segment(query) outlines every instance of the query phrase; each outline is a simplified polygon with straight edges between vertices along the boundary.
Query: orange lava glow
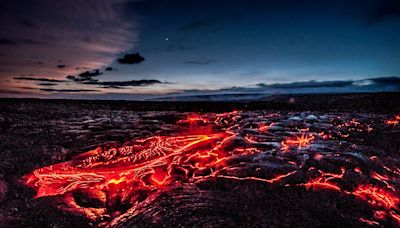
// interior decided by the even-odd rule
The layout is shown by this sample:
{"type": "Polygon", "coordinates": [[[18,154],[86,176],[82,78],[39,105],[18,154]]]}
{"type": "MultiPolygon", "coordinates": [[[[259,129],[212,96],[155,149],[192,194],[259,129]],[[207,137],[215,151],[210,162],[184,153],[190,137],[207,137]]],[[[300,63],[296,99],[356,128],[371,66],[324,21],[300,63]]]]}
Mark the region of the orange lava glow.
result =
{"type": "Polygon", "coordinates": [[[227,137],[227,134],[214,134],[210,135],[192,135],[171,137],[161,136],[135,140],[133,146],[125,146],[118,148],[112,148],[108,150],[102,150],[101,148],[81,154],[70,161],[34,170],[33,174],[26,177],[26,181],[27,185],[37,189],[37,197],[57,195],[63,194],[78,189],[95,188],[101,191],[106,191],[110,184],[118,185],[138,185],[138,188],[154,188],[153,184],[162,185],[167,179],[172,178],[170,174],[175,165],[191,168],[202,168],[207,166],[218,159],[218,152],[215,143],[227,137]],[[202,161],[201,163],[195,161],[197,160],[202,161]]]}
{"type": "MultiPolygon", "coordinates": [[[[178,123],[188,125],[188,131],[169,136],[156,136],[136,139],[126,143],[122,147],[99,148],[86,152],[74,157],[69,161],[64,162],[37,169],[23,178],[26,185],[36,190],[36,197],[57,196],[64,197],[69,206],[69,211],[80,211],[92,220],[105,211],[97,209],[86,209],[79,206],[72,199],[71,194],[78,192],[84,192],[92,196],[106,195],[108,207],[112,207],[114,202],[125,203],[132,205],[137,204],[143,191],[159,191],[169,184],[184,181],[221,178],[236,181],[257,181],[273,185],[283,182],[287,186],[302,186],[309,190],[320,191],[329,190],[355,197],[368,203],[375,210],[374,219],[381,220],[386,217],[390,217],[400,225],[399,205],[400,201],[398,191],[390,184],[391,178],[387,175],[372,171],[369,178],[380,183],[379,187],[371,184],[363,184],[350,188],[344,188],[340,183],[347,171],[357,175],[365,174],[359,167],[342,167],[334,172],[328,172],[312,167],[307,170],[300,170],[300,165],[294,160],[286,162],[291,166],[290,171],[280,171],[269,174],[268,178],[261,175],[235,175],[222,172],[228,170],[229,159],[240,156],[257,155],[261,151],[256,147],[262,143],[243,136],[244,142],[234,144],[240,137],[232,130],[240,116],[236,111],[231,113],[218,114],[214,122],[198,114],[191,115],[178,123]],[[305,175],[304,179],[291,184],[287,182],[290,177],[310,171],[314,175],[305,175]],[[226,127],[218,131],[213,130],[211,125],[219,121],[226,127]]],[[[279,150],[279,144],[283,155],[292,155],[287,152],[309,147],[315,138],[312,133],[302,133],[301,136],[286,139],[275,144],[279,150]]],[[[324,159],[325,153],[313,153],[315,161],[320,162],[324,159]]],[[[368,218],[360,218],[358,221],[372,225],[379,223],[368,218]]],[[[266,132],[274,123],[267,125],[259,124],[259,132],[266,132]]],[[[331,137],[321,132],[320,137],[327,140],[331,137]]],[[[352,121],[353,125],[359,125],[358,121],[352,121]]],[[[396,116],[396,121],[400,121],[400,116],[396,116]]],[[[371,161],[378,159],[371,156],[371,161]]],[[[388,171],[394,170],[388,167],[388,171]]]]}
{"type": "Polygon", "coordinates": [[[395,126],[399,125],[400,121],[400,115],[397,115],[393,118],[385,121],[386,124],[391,126],[395,126]]]}
{"type": "MultiPolygon", "coordinates": [[[[385,211],[376,211],[374,217],[382,220],[385,216],[390,216],[396,223],[400,225],[400,216],[398,212],[400,200],[398,192],[395,191],[393,187],[389,185],[387,189],[378,187],[371,185],[359,185],[355,190],[351,191],[344,190],[335,182],[343,178],[346,169],[342,168],[340,174],[332,173],[327,173],[319,171],[320,175],[316,178],[308,180],[306,183],[298,185],[314,190],[326,190],[337,191],[348,195],[352,195],[366,202],[374,208],[382,209],[385,211]]],[[[372,221],[362,218],[359,219],[369,224],[374,224],[377,222],[372,221]]],[[[376,178],[377,176],[386,179],[378,174],[374,173],[371,175],[376,178]]],[[[385,183],[388,185],[386,181],[385,183]]]]}
{"type": "Polygon", "coordinates": [[[320,171],[320,176],[316,178],[312,179],[311,179],[306,183],[300,185],[302,185],[306,187],[308,189],[312,188],[314,190],[328,190],[341,191],[340,187],[336,184],[331,181],[335,179],[339,179],[343,178],[344,173],[345,169],[342,168],[340,174],[331,173],[327,173],[320,171]]]}
{"type": "Polygon", "coordinates": [[[284,174],[278,175],[273,178],[269,179],[254,177],[238,177],[234,176],[216,175],[215,174],[213,175],[219,178],[231,179],[243,181],[244,180],[251,180],[264,182],[272,184],[280,181],[287,177],[288,177],[297,172],[298,171],[293,171],[286,174],[284,174]]]}
{"type": "Polygon", "coordinates": [[[192,114],[185,119],[181,120],[178,121],[178,124],[185,124],[185,123],[194,126],[192,125],[196,125],[198,123],[205,123],[203,124],[209,123],[209,120],[205,118],[204,119],[201,115],[193,113],[194,114],[192,114]]]}
{"type": "Polygon", "coordinates": [[[290,138],[286,140],[281,143],[282,148],[281,146],[282,151],[287,151],[291,149],[296,147],[298,148],[305,147],[309,146],[314,138],[315,137],[311,134],[302,134],[300,137],[290,138]]]}
{"type": "Polygon", "coordinates": [[[357,187],[352,194],[365,200],[370,204],[377,207],[382,207],[386,209],[398,209],[399,204],[400,200],[398,195],[390,192],[384,189],[379,188],[371,185],[362,185],[357,187]]]}
{"type": "Polygon", "coordinates": [[[259,125],[259,132],[264,132],[269,131],[267,130],[275,124],[273,123],[272,123],[268,125],[267,125],[264,123],[263,123],[259,125]]]}
{"type": "Polygon", "coordinates": [[[400,216],[398,211],[399,209],[400,198],[398,193],[389,191],[387,190],[370,185],[362,185],[357,187],[351,194],[364,200],[368,202],[372,207],[381,208],[385,209],[388,213],[375,214],[375,217],[382,218],[384,215],[389,216],[400,226],[400,216]]]}

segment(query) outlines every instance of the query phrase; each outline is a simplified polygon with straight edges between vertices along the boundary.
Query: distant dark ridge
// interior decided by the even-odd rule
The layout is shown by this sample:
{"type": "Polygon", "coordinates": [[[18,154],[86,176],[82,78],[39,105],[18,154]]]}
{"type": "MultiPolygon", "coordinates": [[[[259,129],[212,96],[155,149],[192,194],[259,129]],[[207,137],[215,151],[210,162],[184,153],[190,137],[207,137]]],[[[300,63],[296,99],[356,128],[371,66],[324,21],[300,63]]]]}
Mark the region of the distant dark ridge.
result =
{"type": "Polygon", "coordinates": [[[396,113],[400,113],[400,92],[387,92],[383,93],[362,93],[340,94],[303,94],[275,95],[252,101],[233,102],[223,101],[190,101],[185,102],[181,101],[134,101],[100,100],[75,100],[53,99],[27,99],[5,98],[0,98],[0,108],[1,112],[13,109],[15,110],[15,106],[20,106],[21,109],[29,109],[33,111],[39,110],[48,112],[53,108],[66,108],[64,106],[71,106],[67,108],[94,109],[121,110],[144,111],[177,111],[184,112],[188,111],[203,112],[223,112],[235,110],[285,110],[289,111],[293,110],[328,111],[348,111],[361,112],[366,111],[371,112],[396,113]]]}

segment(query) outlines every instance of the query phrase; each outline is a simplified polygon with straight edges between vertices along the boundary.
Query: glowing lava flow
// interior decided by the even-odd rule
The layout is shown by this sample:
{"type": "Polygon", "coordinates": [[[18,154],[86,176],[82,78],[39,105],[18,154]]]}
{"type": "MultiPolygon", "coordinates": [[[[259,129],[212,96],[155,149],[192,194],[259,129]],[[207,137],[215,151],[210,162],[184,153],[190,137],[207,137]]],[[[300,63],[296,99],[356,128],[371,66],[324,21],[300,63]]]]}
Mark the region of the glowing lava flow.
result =
{"type": "MultiPolygon", "coordinates": [[[[366,185],[359,185],[355,190],[351,191],[342,190],[340,186],[335,182],[342,180],[346,170],[343,167],[340,174],[331,173],[327,173],[319,171],[320,176],[316,178],[308,180],[306,183],[300,185],[306,187],[307,189],[320,190],[329,190],[341,192],[345,194],[352,195],[365,201],[369,204],[374,208],[382,209],[385,211],[380,211],[380,216],[374,216],[378,219],[382,219],[386,216],[390,217],[400,225],[400,215],[396,212],[399,208],[400,199],[397,192],[389,184],[389,190],[382,188],[377,187],[370,184],[366,185]]],[[[368,223],[365,219],[362,218],[360,219],[368,223]]],[[[375,176],[378,174],[374,174],[371,176],[375,176]]],[[[375,223],[373,220],[371,223],[375,223]]]]}
{"type": "Polygon", "coordinates": [[[319,170],[320,176],[314,179],[309,180],[307,183],[303,184],[301,184],[307,188],[307,189],[311,188],[316,190],[319,189],[326,189],[338,191],[342,190],[340,188],[340,187],[335,184],[336,183],[331,182],[331,180],[338,179],[342,179],[345,172],[345,170],[343,167],[340,174],[329,173],[325,173],[319,170]]]}
{"type": "MultiPolygon", "coordinates": [[[[315,166],[302,169],[297,151],[301,150],[305,155],[318,132],[303,133],[299,136],[276,142],[264,142],[256,139],[263,136],[265,140],[284,139],[288,134],[278,137],[269,137],[269,130],[275,123],[267,125],[263,122],[253,125],[259,128],[253,136],[255,140],[247,136],[248,132],[240,136],[242,116],[236,111],[231,113],[217,114],[216,119],[212,121],[198,114],[192,114],[186,119],[178,121],[179,125],[187,126],[188,132],[179,134],[175,136],[156,136],[138,139],[125,143],[124,146],[106,149],[100,148],[75,156],[72,160],[42,168],[37,169],[24,177],[25,184],[37,191],[36,197],[57,196],[63,197],[67,201],[68,211],[79,212],[94,220],[98,217],[112,209],[118,204],[136,205],[153,192],[162,191],[167,184],[195,180],[201,181],[207,179],[227,179],[235,181],[258,181],[272,185],[283,183],[287,186],[301,186],[311,190],[330,190],[353,196],[370,204],[375,211],[375,218],[379,220],[389,217],[400,224],[398,191],[391,185],[393,177],[386,174],[380,174],[374,171],[370,172],[369,178],[385,187],[381,188],[368,183],[358,184],[350,188],[343,188],[342,183],[347,171],[360,175],[364,175],[364,171],[359,168],[339,166],[334,173],[322,171],[315,166]],[[290,168],[271,172],[267,179],[263,173],[259,175],[235,175],[225,171],[231,171],[239,167],[231,164],[236,156],[256,156],[266,148],[283,152],[278,155],[281,161],[285,161],[290,168]],[[102,208],[85,208],[78,205],[74,200],[73,194],[82,192],[93,198],[101,198],[102,208]],[[289,182],[292,176],[300,177],[301,181],[289,182]],[[219,127],[220,131],[216,132],[212,127],[219,127]],[[309,173],[318,174],[310,177],[309,173]]],[[[314,162],[324,162],[325,153],[313,153],[314,162]]],[[[320,139],[331,140],[331,134],[319,133],[320,139]]],[[[377,222],[364,218],[359,218],[362,223],[377,224],[377,222]]],[[[353,119],[353,124],[357,127],[361,124],[353,119]]],[[[397,126],[400,117],[396,116],[397,124],[385,123],[397,126]]],[[[388,173],[394,170],[386,167],[388,173]]],[[[310,128],[302,127],[308,132],[310,128]]],[[[350,160],[346,158],[341,164],[350,160]]]]}
{"type": "Polygon", "coordinates": [[[400,115],[396,115],[393,119],[386,120],[385,123],[388,125],[396,126],[399,125],[400,121],[400,115]]]}
{"type": "MultiPolygon", "coordinates": [[[[111,185],[118,185],[124,182],[126,185],[138,185],[138,188],[150,188],[154,185],[162,185],[167,179],[171,178],[172,169],[174,165],[190,166],[193,160],[187,159],[191,156],[211,156],[207,152],[212,149],[217,141],[226,137],[226,134],[215,134],[211,135],[194,135],[170,137],[162,136],[136,140],[132,146],[126,146],[118,148],[113,148],[104,151],[100,148],[80,155],[69,161],[38,169],[26,177],[26,184],[33,188],[37,188],[37,197],[49,196],[63,194],[78,189],[95,188],[102,191],[107,191],[111,185]],[[203,152],[198,150],[203,148],[203,152]],[[194,149],[197,153],[192,153],[194,149]],[[134,181],[139,183],[132,184],[134,181]]],[[[212,155],[218,158],[218,153],[212,155]]]]}
{"type": "Polygon", "coordinates": [[[362,185],[357,187],[352,194],[365,200],[369,202],[372,206],[382,207],[386,209],[398,209],[398,204],[399,206],[400,201],[399,197],[388,191],[371,185],[362,185]]]}
{"type": "Polygon", "coordinates": [[[299,148],[309,146],[314,138],[315,137],[311,134],[302,134],[300,137],[292,138],[286,140],[281,143],[281,150],[284,151],[288,151],[292,148],[296,147],[299,148]]]}

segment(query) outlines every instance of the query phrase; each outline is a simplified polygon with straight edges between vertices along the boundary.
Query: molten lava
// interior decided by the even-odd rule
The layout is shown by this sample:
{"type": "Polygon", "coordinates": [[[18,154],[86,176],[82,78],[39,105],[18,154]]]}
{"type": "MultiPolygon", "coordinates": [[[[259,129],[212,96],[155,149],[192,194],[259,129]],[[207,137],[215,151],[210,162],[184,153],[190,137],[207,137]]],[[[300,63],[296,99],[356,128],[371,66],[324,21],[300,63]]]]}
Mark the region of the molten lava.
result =
{"type": "Polygon", "coordinates": [[[170,137],[164,136],[153,137],[131,141],[132,146],[126,146],[104,150],[98,148],[75,157],[70,161],[38,169],[34,171],[31,175],[27,177],[27,185],[37,189],[37,197],[58,195],[78,189],[94,188],[100,191],[108,191],[110,184],[118,185],[124,182],[124,185],[136,185],[140,188],[154,188],[153,184],[157,185],[161,185],[168,179],[173,178],[171,174],[175,166],[188,167],[196,167],[195,164],[200,168],[210,165],[204,158],[215,157],[215,161],[218,157],[218,151],[214,150],[217,142],[224,139],[228,135],[224,134],[215,134],[211,135],[194,135],[170,137]],[[203,163],[193,163],[197,159],[203,161],[203,163]]]}
{"type": "Polygon", "coordinates": [[[388,125],[395,126],[399,125],[400,121],[400,115],[397,115],[393,118],[385,121],[385,123],[388,125]]]}
{"type": "MultiPolygon", "coordinates": [[[[392,183],[399,180],[398,170],[394,167],[384,167],[386,173],[370,172],[368,184],[364,183],[351,188],[343,188],[343,181],[348,173],[362,177],[365,172],[357,166],[347,165],[337,168],[335,172],[323,170],[317,165],[340,155],[336,153],[316,153],[308,150],[316,139],[329,141],[333,137],[331,133],[311,132],[310,127],[304,127],[301,135],[293,137],[273,137],[268,130],[277,124],[273,122],[267,125],[262,121],[254,124],[258,130],[249,129],[250,124],[244,123],[239,111],[215,115],[213,120],[198,114],[189,115],[187,119],[177,121],[185,130],[174,135],[141,138],[130,141],[119,147],[98,148],[76,156],[69,161],[37,169],[24,177],[25,184],[36,190],[36,197],[57,196],[64,198],[67,206],[66,211],[80,213],[93,220],[107,213],[111,214],[120,205],[127,205],[133,207],[151,194],[161,192],[173,183],[223,179],[235,181],[259,181],[271,186],[282,184],[281,186],[292,187],[302,186],[309,190],[318,191],[329,190],[365,201],[375,210],[374,218],[359,218],[360,222],[376,225],[387,216],[400,225],[399,205],[400,201],[398,187],[392,183]],[[280,152],[275,156],[282,161],[286,161],[287,168],[269,174],[244,172],[238,173],[244,163],[235,164],[234,161],[240,157],[249,157],[256,158],[270,149],[280,152]],[[100,208],[82,207],[73,200],[76,193],[82,193],[90,198],[98,198],[104,205],[100,208]],[[312,161],[313,167],[305,165],[307,159],[312,161]],[[256,132],[250,138],[247,132],[256,132]],[[279,138],[284,140],[268,142],[279,138]],[[306,174],[301,178],[293,178],[306,174]],[[305,154],[299,155],[299,150],[305,154]]],[[[340,124],[337,128],[349,127],[360,129],[366,128],[359,122],[351,118],[349,124],[340,124]]],[[[378,157],[372,155],[369,162],[377,162],[378,157]]],[[[352,159],[346,158],[341,160],[341,164],[346,164],[352,159]]],[[[279,114],[270,114],[267,118],[278,118],[279,114]]],[[[396,124],[386,121],[391,125],[397,125],[400,117],[395,117],[396,124]]]]}
{"type": "Polygon", "coordinates": [[[282,147],[281,149],[284,151],[288,151],[292,148],[298,148],[305,147],[309,146],[314,138],[315,137],[311,134],[302,134],[300,137],[290,138],[286,140],[281,143],[282,147]]]}

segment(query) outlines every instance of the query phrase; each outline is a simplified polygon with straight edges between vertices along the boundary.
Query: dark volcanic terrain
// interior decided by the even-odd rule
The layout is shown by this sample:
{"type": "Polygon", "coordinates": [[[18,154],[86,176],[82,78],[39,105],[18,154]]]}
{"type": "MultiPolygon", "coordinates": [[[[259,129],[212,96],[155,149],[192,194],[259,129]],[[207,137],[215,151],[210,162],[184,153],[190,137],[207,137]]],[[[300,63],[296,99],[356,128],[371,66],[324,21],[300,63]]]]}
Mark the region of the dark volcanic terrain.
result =
{"type": "Polygon", "coordinates": [[[125,227],[280,227],[285,226],[308,227],[366,227],[400,227],[400,116],[399,93],[387,94],[323,95],[301,95],[279,96],[254,102],[221,103],[92,101],[0,99],[0,227],[86,227],[90,226],[125,227]],[[82,180],[75,177],[88,174],[97,176],[82,180]],[[133,151],[126,153],[126,147],[134,147],[133,151]],[[76,156],[90,150],[90,154],[76,156]]]}

